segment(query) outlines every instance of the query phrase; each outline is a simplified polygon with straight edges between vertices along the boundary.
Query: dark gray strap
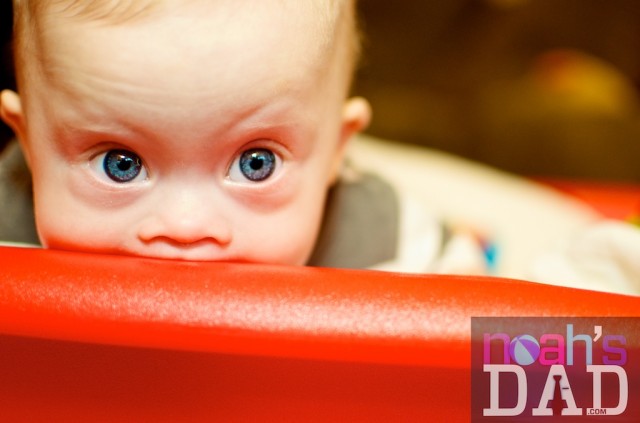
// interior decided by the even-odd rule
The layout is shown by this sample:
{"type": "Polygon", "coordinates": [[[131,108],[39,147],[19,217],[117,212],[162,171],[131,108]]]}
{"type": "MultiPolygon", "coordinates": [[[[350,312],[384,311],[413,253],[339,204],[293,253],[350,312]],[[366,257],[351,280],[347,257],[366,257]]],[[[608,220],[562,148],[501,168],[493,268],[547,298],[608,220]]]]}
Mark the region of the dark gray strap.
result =
{"type": "Polygon", "coordinates": [[[340,181],[329,192],[323,224],[314,252],[308,264],[314,266],[346,268],[366,268],[395,258],[397,250],[399,226],[399,206],[396,194],[390,185],[375,175],[362,174],[354,181],[340,181]]]}
{"type": "Polygon", "coordinates": [[[26,164],[18,143],[14,141],[7,146],[0,154],[0,240],[5,241],[39,244],[36,231],[33,207],[31,176],[26,164]]]}

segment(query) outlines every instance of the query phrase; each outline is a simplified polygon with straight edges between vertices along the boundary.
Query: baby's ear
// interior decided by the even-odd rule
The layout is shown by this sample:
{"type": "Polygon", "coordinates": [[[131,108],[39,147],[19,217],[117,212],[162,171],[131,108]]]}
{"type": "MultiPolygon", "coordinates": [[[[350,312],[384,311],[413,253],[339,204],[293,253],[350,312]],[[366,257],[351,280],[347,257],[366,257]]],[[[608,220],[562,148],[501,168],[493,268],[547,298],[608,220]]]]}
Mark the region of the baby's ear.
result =
{"type": "Polygon", "coordinates": [[[371,108],[368,101],[361,97],[354,97],[347,100],[343,106],[341,134],[332,171],[331,178],[332,184],[336,180],[340,171],[348,142],[353,136],[367,128],[371,119],[371,108]]]}
{"type": "Polygon", "coordinates": [[[354,135],[368,127],[371,119],[371,108],[368,101],[361,97],[355,97],[347,100],[343,106],[342,129],[342,142],[345,143],[354,135]]]}
{"type": "Polygon", "coordinates": [[[24,117],[20,97],[16,92],[9,90],[3,90],[0,94],[0,116],[5,123],[10,126],[18,138],[22,140],[25,134],[25,126],[24,117]]]}

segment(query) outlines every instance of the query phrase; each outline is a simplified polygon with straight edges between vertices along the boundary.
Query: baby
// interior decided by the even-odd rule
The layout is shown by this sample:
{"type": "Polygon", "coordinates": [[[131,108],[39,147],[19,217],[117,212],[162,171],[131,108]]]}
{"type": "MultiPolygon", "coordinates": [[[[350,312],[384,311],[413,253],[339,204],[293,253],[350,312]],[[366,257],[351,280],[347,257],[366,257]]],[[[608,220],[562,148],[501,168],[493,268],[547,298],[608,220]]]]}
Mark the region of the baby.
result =
{"type": "MultiPolygon", "coordinates": [[[[369,124],[370,105],[362,98],[347,98],[359,51],[355,0],[257,0],[252,2],[231,0],[104,0],[89,2],[74,0],[14,0],[16,69],[19,94],[6,90],[1,95],[0,116],[13,128],[32,174],[35,217],[40,244],[48,248],[178,259],[370,268],[406,271],[474,272],[485,267],[484,255],[476,242],[451,236],[438,221],[411,207],[401,206],[392,186],[371,174],[343,172],[344,151],[350,139],[369,124]]],[[[15,203],[21,194],[0,192],[0,203],[15,203]]],[[[14,161],[6,151],[4,161],[0,156],[0,175],[14,161]]]]}
{"type": "Polygon", "coordinates": [[[261,0],[252,2],[231,0],[102,0],[89,2],[72,0],[18,0],[14,1],[16,69],[19,95],[6,89],[1,96],[1,116],[15,131],[32,174],[35,214],[40,242],[48,248],[195,260],[215,260],[301,265],[308,262],[319,234],[328,190],[337,179],[348,139],[367,125],[371,111],[365,99],[347,97],[358,50],[354,0],[261,0]]]}

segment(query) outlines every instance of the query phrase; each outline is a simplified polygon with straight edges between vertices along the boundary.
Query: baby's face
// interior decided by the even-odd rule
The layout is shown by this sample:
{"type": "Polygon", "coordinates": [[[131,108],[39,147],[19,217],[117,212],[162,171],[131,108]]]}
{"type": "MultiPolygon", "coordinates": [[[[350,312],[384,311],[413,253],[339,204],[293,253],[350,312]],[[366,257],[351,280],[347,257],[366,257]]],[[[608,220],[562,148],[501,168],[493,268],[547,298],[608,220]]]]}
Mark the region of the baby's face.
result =
{"type": "Polygon", "coordinates": [[[312,6],[300,7],[301,1],[263,0],[253,2],[225,1],[164,1],[159,8],[121,23],[70,17],[56,12],[43,20],[42,35],[35,48],[40,62],[27,74],[21,96],[21,110],[17,99],[5,93],[4,114],[18,132],[33,173],[38,232],[45,247],[169,258],[258,262],[304,265],[313,248],[320,225],[327,189],[335,178],[346,139],[368,120],[365,106],[344,103],[347,74],[330,52],[336,49],[318,42],[323,38],[312,6]]]}

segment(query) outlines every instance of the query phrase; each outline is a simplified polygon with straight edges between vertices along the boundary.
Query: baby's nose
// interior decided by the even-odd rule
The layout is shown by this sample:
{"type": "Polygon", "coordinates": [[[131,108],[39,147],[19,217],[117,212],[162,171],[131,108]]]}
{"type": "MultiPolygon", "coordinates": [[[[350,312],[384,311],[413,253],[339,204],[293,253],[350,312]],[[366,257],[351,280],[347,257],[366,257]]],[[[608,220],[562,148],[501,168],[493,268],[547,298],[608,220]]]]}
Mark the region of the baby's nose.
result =
{"type": "Polygon", "coordinates": [[[170,243],[175,246],[190,245],[202,242],[214,243],[223,246],[227,245],[231,242],[232,236],[231,226],[223,215],[208,205],[209,201],[198,199],[197,196],[192,196],[184,193],[166,201],[159,207],[154,207],[141,224],[138,231],[138,236],[143,242],[162,241],[170,243]]]}

